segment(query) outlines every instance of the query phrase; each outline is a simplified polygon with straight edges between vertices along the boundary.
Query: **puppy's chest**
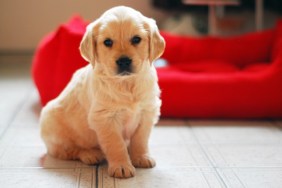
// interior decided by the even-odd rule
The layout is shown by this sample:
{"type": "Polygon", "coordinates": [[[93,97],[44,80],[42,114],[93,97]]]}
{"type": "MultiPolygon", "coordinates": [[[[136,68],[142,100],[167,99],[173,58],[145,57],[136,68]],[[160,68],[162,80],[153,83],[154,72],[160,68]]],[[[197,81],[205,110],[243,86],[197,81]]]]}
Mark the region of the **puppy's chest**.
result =
{"type": "Polygon", "coordinates": [[[123,121],[123,131],[122,131],[124,139],[128,142],[136,130],[137,128],[140,123],[141,118],[141,114],[137,112],[136,113],[128,112],[124,114],[125,117],[123,121]]]}
{"type": "Polygon", "coordinates": [[[147,93],[142,93],[144,94],[129,96],[127,100],[123,105],[122,110],[118,114],[121,116],[123,129],[123,136],[126,141],[129,141],[142,121],[143,115],[144,112],[151,109],[153,107],[151,106],[154,102],[154,97],[146,94],[147,93]]]}
{"type": "Polygon", "coordinates": [[[122,126],[122,132],[123,136],[126,141],[130,140],[130,139],[135,132],[140,123],[142,116],[142,110],[143,112],[142,106],[138,103],[136,103],[136,104],[128,106],[128,107],[121,110],[119,114],[122,126]]]}

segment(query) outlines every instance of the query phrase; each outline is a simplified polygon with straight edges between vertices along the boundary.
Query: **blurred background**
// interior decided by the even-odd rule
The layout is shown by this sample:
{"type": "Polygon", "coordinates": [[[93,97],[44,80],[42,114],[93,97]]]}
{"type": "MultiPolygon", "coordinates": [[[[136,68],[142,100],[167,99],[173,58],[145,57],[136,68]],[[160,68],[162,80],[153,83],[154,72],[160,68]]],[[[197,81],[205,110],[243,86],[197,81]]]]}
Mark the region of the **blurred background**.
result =
{"type": "MultiPolygon", "coordinates": [[[[85,19],[90,21],[95,19],[101,15],[104,11],[114,6],[121,5],[129,6],[139,10],[145,15],[156,19],[158,24],[161,29],[170,31],[175,33],[182,34],[201,36],[209,34],[208,27],[208,14],[209,10],[208,5],[195,5],[196,0],[192,1],[178,0],[144,0],[140,1],[124,0],[105,0],[101,1],[95,0],[61,0],[57,1],[53,0],[44,1],[30,0],[20,1],[22,0],[11,0],[7,1],[0,1],[0,54],[32,54],[37,45],[44,35],[56,29],[58,25],[69,20],[75,14],[79,14],[85,19]]],[[[263,6],[263,12],[262,16],[263,28],[268,28],[273,26],[275,22],[281,14],[282,10],[282,0],[240,0],[238,5],[226,6],[216,6],[216,12],[217,20],[215,24],[217,28],[217,35],[223,36],[237,34],[255,30],[256,28],[255,24],[256,2],[262,2],[263,6]]],[[[228,2],[230,0],[220,0],[228,2]]]]}
{"type": "Polygon", "coordinates": [[[134,1],[130,0],[87,0],[46,0],[42,1],[34,0],[27,0],[23,1],[19,0],[5,0],[0,2],[0,50],[5,51],[33,51],[41,38],[49,32],[52,31],[62,23],[67,21],[75,14],[79,14],[85,19],[91,21],[97,18],[105,11],[113,6],[122,5],[130,6],[141,11],[144,14],[150,17],[153,17],[161,22],[165,16],[165,11],[157,10],[152,6],[151,0],[134,1]]]}

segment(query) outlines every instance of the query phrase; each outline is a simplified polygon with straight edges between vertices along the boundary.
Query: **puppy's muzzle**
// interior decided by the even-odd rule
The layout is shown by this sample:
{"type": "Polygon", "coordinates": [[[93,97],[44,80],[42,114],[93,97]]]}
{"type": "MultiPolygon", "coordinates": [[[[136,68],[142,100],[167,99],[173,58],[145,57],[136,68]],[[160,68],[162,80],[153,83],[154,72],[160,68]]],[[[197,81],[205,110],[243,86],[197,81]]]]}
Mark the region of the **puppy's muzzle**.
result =
{"type": "Polygon", "coordinates": [[[116,63],[118,67],[118,74],[123,75],[129,75],[132,71],[132,61],[129,57],[125,56],[121,56],[120,58],[116,60],[116,63]]]}

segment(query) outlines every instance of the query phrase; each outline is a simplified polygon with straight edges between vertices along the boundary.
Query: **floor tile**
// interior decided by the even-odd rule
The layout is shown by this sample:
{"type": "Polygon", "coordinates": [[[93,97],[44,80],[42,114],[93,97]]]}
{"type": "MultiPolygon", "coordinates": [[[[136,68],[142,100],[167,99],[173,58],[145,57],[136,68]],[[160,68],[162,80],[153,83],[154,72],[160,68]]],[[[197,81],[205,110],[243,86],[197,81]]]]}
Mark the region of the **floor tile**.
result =
{"type": "MultiPolygon", "coordinates": [[[[8,127],[8,124],[6,123],[1,123],[0,126],[0,142],[1,140],[1,134],[2,136],[7,129],[8,127]]],[[[6,119],[5,121],[7,121],[6,119]]],[[[0,111],[0,113],[1,113],[1,112],[0,111]]]]}
{"type": "Polygon", "coordinates": [[[179,126],[175,127],[171,126],[155,126],[153,130],[150,137],[150,145],[159,145],[157,146],[166,145],[164,146],[173,145],[177,145],[192,144],[196,144],[197,142],[194,137],[192,133],[190,128],[186,126],[179,126]]]}
{"type": "Polygon", "coordinates": [[[7,69],[0,66],[0,121],[0,137],[6,129],[20,109],[26,97],[29,92],[29,89],[32,88],[32,83],[30,79],[29,80],[29,75],[26,71],[22,72],[22,70],[17,68],[13,69],[9,68],[7,69]]]}
{"type": "Polygon", "coordinates": [[[27,96],[23,105],[19,110],[17,114],[14,118],[11,124],[11,126],[19,128],[22,126],[25,127],[29,126],[27,127],[38,129],[39,127],[39,119],[41,108],[40,102],[39,101],[39,97],[37,92],[35,88],[32,88],[27,96]]]}
{"type": "Polygon", "coordinates": [[[210,166],[211,164],[206,157],[205,153],[202,150],[191,133],[191,128],[184,126],[178,126],[177,128],[169,126],[156,126],[153,131],[150,140],[150,151],[152,155],[156,160],[157,164],[161,166],[170,166],[168,165],[177,166],[210,166]]]}
{"type": "Polygon", "coordinates": [[[98,178],[99,186],[100,187],[131,188],[131,187],[140,188],[149,187],[172,188],[170,187],[184,188],[191,187],[212,188],[216,187],[217,188],[224,187],[224,185],[213,169],[205,168],[204,169],[198,168],[173,167],[164,168],[162,167],[156,167],[152,169],[137,169],[135,177],[127,179],[117,179],[109,177],[107,173],[107,167],[102,165],[99,169],[99,174],[98,178]]]}
{"type": "Polygon", "coordinates": [[[95,166],[90,166],[86,165],[79,161],[71,160],[62,160],[55,158],[52,157],[46,154],[46,150],[45,146],[41,146],[43,147],[12,147],[0,148],[0,168],[28,168],[32,167],[32,168],[36,167],[53,168],[82,168],[94,167],[95,169],[95,166]]]}
{"type": "Polygon", "coordinates": [[[0,145],[0,157],[4,152],[9,151],[14,148],[22,148],[23,151],[26,148],[38,147],[45,148],[45,146],[40,136],[40,133],[38,125],[26,124],[24,124],[18,127],[10,126],[9,127],[5,133],[0,139],[1,140],[0,145]]]}
{"type": "Polygon", "coordinates": [[[276,169],[278,168],[270,169],[266,168],[268,169],[235,169],[235,172],[239,178],[243,183],[246,187],[261,188],[270,188],[268,187],[275,188],[279,188],[281,187],[282,175],[282,168],[276,169]]]}
{"type": "Polygon", "coordinates": [[[200,143],[205,144],[228,144],[232,143],[241,144],[262,144],[271,143],[275,144],[282,143],[282,130],[273,124],[269,122],[259,121],[261,122],[255,121],[224,121],[216,122],[218,121],[210,122],[206,122],[202,121],[200,122],[189,122],[194,133],[200,143]]]}
{"type": "Polygon", "coordinates": [[[78,187],[89,188],[94,188],[96,183],[96,178],[95,169],[40,169],[0,169],[0,177],[1,187],[12,188],[46,188],[54,187],[67,188],[74,188],[78,187]]]}
{"type": "Polygon", "coordinates": [[[44,144],[40,136],[40,133],[39,128],[37,129],[32,128],[27,125],[23,126],[22,126],[19,128],[10,127],[6,132],[4,136],[3,136],[1,140],[0,147],[6,146],[13,147],[32,146],[44,146],[44,144]]]}
{"type": "Polygon", "coordinates": [[[3,89],[0,89],[0,115],[1,113],[0,120],[0,134],[1,136],[1,132],[5,130],[19,111],[20,107],[21,108],[28,93],[28,89],[20,88],[16,88],[18,89],[9,89],[9,91],[3,91],[3,89]]]}
{"type": "Polygon", "coordinates": [[[226,187],[231,188],[246,188],[243,183],[238,177],[232,168],[217,168],[218,175],[219,175],[226,186],[226,187]]]}
{"type": "Polygon", "coordinates": [[[223,179],[226,183],[228,187],[235,188],[243,187],[250,188],[280,188],[281,186],[282,174],[282,168],[234,168],[230,169],[220,169],[223,179]]]}
{"type": "Polygon", "coordinates": [[[46,153],[46,149],[43,147],[6,147],[4,151],[0,157],[0,168],[11,168],[34,167],[42,167],[41,162],[41,157],[46,153]]]}
{"type": "Polygon", "coordinates": [[[203,146],[203,148],[213,163],[217,167],[282,167],[282,148],[280,144],[276,145],[272,144],[260,145],[245,145],[227,144],[229,145],[223,144],[225,145],[216,145],[218,146],[211,145],[207,145],[203,146]]]}
{"type": "Polygon", "coordinates": [[[211,166],[211,164],[206,157],[202,150],[196,146],[192,145],[191,146],[187,145],[180,145],[178,146],[162,146],[151,148],[151,153],[153,157],[154,157],[156,161],[158,166],[202,166],[206,167],[207,166],[211,166]]]}

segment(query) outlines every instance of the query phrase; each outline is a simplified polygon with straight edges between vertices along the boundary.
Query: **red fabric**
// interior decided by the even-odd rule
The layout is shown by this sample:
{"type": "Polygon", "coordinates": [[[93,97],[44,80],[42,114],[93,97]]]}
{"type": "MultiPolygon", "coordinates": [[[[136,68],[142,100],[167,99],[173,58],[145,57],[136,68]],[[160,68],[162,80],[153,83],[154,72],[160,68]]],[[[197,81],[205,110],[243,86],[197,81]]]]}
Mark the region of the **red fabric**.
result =
{"type": "Polygon", "coordinates": [[[282,79],[281,69],[279,71],[264,64],[256,66],[250,67],[243,70],[233,72],[217,73],[210,73],[204,72],[200,73],[184,72],[173,69],[174,67],[158,69],[159,83],[162,90],[162,97],[163,101],[162,110],[162,115],[170,117],[215,118],[275,118],[282,117],[282,91],[281,87],[282,79]]]}
{"type": "MultiPolygon", "coordinates": [[[[221,38],[222,37],[209,37],[197,38],[178,36],[163,32],[162,33],[167,43],[163,58],[167,59],[169,64],[167,67],[157,68],[162,95],[163,104],[161,109],[163,117],[217,118],[282,118],[282,23],[280,20],[274,29],[259,32],[249,33],[241,36],[221,38]]],[[[82,20],[76,17],[66,24],[60,26],[58,30],[53,33],[48,35],[40,44],[34,58],[32,70],[34,80],[40,94],[42,104],[44,105],[59,94],[68,82],[75,70],[87,64],[81,57],[78,50],[79,44],[85,30],[86,23],[82,20]]]]}
{"type": "Polygon", "coordinates": [[[58,96],[59,94],[70,80],[73,73],[79,68],[86,65],[88,63],[83,60],[81,56],[78,48],[87,24],[80,17],[76,16],[67,23],[62,25],[54,32],[48,35],[42,40],[37,49],[33,60],[32,69],[32,75],[39,92],[42,105],[44,105],[50,100],[58,96]]]}
{"type": "Polygon", "coordinates": [[[166,51],[163,56],[166,59],[172,64],[187,63],[198,61],[209,60],[207,61],[220,59],[235,65],[240,66],[244,66],[258,62],[269,62],[271,58],[271,52],[274,40],[274,30],[268,30],[263,32],[251,33],[240,36],[222,38],[218,37],[209,37],[199,38],[183,36],[172,35],[163,31],[162,34],[166,40],[167,44],[166,51]],[[177,54],[176,56],[175,49],[177,49],[177,54]]]}

